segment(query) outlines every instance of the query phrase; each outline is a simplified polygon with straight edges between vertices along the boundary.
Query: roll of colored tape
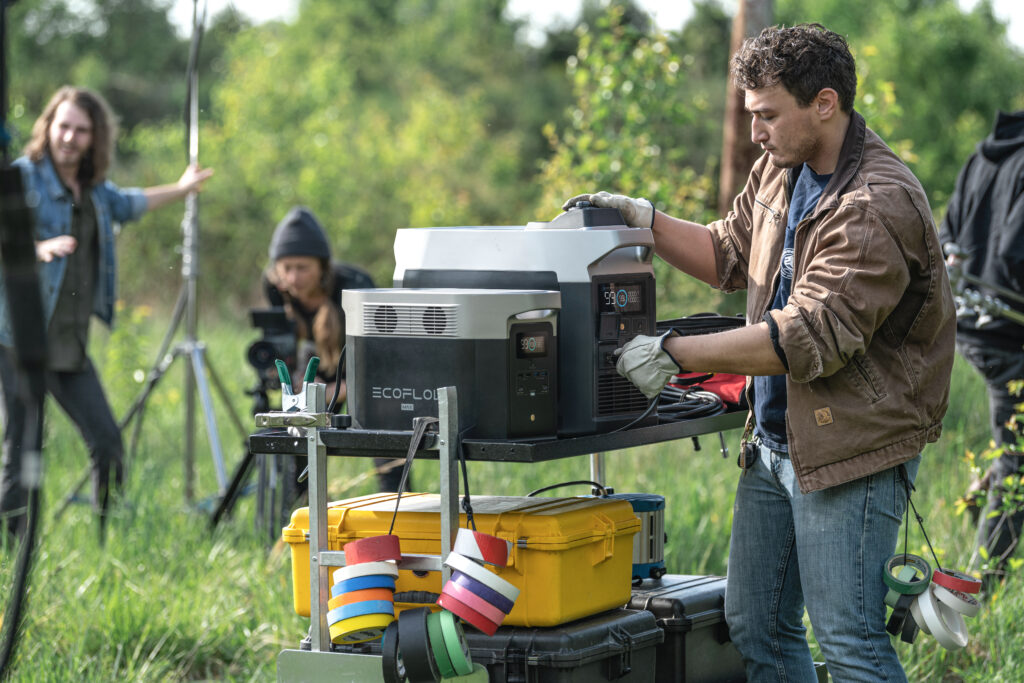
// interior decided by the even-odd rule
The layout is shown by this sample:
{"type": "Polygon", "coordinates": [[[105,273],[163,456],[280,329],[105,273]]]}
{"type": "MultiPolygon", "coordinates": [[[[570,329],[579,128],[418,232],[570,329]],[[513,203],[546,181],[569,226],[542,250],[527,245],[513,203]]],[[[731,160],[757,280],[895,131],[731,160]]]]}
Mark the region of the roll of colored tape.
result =
{"type": "Polygon", "coordinates": [[[493,565],[499,567],[506,567],[511,550],[511,543],[500,538],[465,528],[459,528],[454,547],[454,551],[473,560],[493,565]]]}
{"type": "MultiPolygon", "coordinates": [[[[905,565],[898,571],[897,579],[904,582],[913,582],[917,576],[917,571],[914,567],[905,565]]],[[[901,594],[894,589],[890,588],[884,600],[885,604],[891,607],[895,608],[901,594]]]]}
{"type": "Polygon", "coordinates": [[[889,588],[901,594],[917,595],[923,592],[929,584],[928,578],[931,574],[931,567],[925,559],[917,555],[901,553],[890,557],[883,570],[883,580],[889,588]],[[899,579],[897,574],[893,573],[896,567],[910,566],[916,569],[921,580],[915,581],[906,581],[899,579]]]}
{"type": "Polygon", "coordinates": [[[936,569],[932,575],[932,581],[939,585],[952,590],[957,590],[963,593],[972,594],[980,592],[981,586],[981,580],[960,572],[954,570],[942,569],[936,569]]]}
{"type": "Polygon", "coordinates": [[[963,648],[967,643],[967,630],[963,615],[938,601],[934,594],[933,590],[929,589],[917,596],[921,614],[931,634],[941,646],[948,650],[955,650],[963,648]]]}
{"type": "Polygon", "coordinates": [[[429,643],[429,633],[427,625],[427,621],[430,610],[426,607],[404,610],[398,617],[399,633],[399,643],[409,683],[433,683],[439,679],[439,675],[429,643]]]}
{"type": "Polygon", "coordinates": [[[506,614],[510,613],[514,605],[514,602],[480,582],[465,574],[457,570],[453,570],[450,580],[474,593],[499,609],[506,614]]]}
{"type": "Polygon", "coordinates": [[[458,675],[467,675],[475,669],[472,662],[470,649],[462,627],[458,622],[454,614],[446,610],[442,610],[438,613],[446,648],[450,659],[455,670],[458,675]]]}
{"type": "Polygon", "coordinates": [[[327,619],[329,624],[361,616],[376,614],[386,614],[394,617],[394,602],[383,600],[370,600],[343,605],[328,612],[327,619]]]}
{"type": "Polygon", "coordinates": [[[454,598],[450,594],[442,593],[436,602],[438,604],[487,635],[492,636],[497,631],[499,624],[489,620],[478,612],[454,598]]]}
{"type": "Polygon", "coordinates": [[[398,624],[396,620],[387,626],[382,637],[381,647],[382,655],[382,674],[384,683],[404,683],[406,679],[405,666],[400,654],[398,624]]]}
{"type": "Polygon", "coordinates": [[[505,613],[465,588],[449,580],[443,588],[442,592],[450,595],[479,613],[490,621],[500,626],[504,619],[505,613]]]}
{"type": "Polygon", "coordinates": [[[511,601],[515,601],[519,594],[519,589],[514,585],[473,561],[457,553],[453,552],[448,555],[445,563],[448,567],[461,572],[482,583],[511,601]]]}
{"type": "Polygon", "coordinates": [[[958,590],[950,589],[936,583],[932,588],[936,598],[942,603],[953,609],[966,617],[973,617],[977,615],[981,608],[981,604],[976,598],[971,595],[958,590]]]}
{"type": "MultiPolygon", "coordinates": [[[[919,627],[915,620],[912,609],[908,609],[908,613],[904,622],[900,637],[901,641],[905,643],[912,644],[918,635],[919,627]]],[[[912,596],[911,605],[917,601],[917,596],[912,596]]]]}
{"type": "Polygon", "coordinates": [[[443,679],[446,679],[456,675],[456,671],[448,654],[440,621],[441,615],[445,612],[444,611],[432,612],[428,615],[427,622],[427,626],[430,646],[438,671],[443,679]]]}
{"type": "Polygon", "coordinates": [[[911,603],[910,613],[913,615],[915,622],[918,626],[919,630],[929,635],[932,635],[920,611],[920,596],[911,603]]]}
{"type": "Polygon", "coordinates": [[[382,637],[387,626],[394,620],[394,616],[385,614],[371,614],[341,621],[329,625],[330,638],[334,644],[355,644],[375,640],[382,637]]]}
{"type": "Polygon", "coordinates": [[[344,605],[371,600],[394,602],[394,592],[386,588],[377,588],[375,589],[368,589],[346,592],[332,598],[328,603],[329,609],[333,609],[344,605]]]}
{"type": "Polygon", "coordinates": [[[392,562],[381,561],[379,562],[371,562],[347,565],[336,569],[333,575],[333,579],[335,583],[355,578],[367,576],[388,576],[397,579],[398,575],[397,565],[392,562]]]}
{"type": "Polygon", "coordinates": [[[395,577],[377,575],[375,576],[367,576],[350,579],[335,583],[331,589],[332,597],[337,597],[347,593],[370,589],[374,589],[381,588],[390,590],[393,594],[396,584],[395,577]]]}
{"type": "Polygon", "coordinates": [[[346,566],[364,563],[383,561],[393,561],[397,562],[401,560],[401,554],[399,537],[393,534],[368,537],[349,542],[343,545],[346,566]]]}
{"type": "Polygon", "coordinates": [[[893,636],[899,636],[903,630],[906,620],[909,615],[910,606],[916,598],[916,595],[902,594],[895,605],[886,626],[886,631],[893,636]]]}

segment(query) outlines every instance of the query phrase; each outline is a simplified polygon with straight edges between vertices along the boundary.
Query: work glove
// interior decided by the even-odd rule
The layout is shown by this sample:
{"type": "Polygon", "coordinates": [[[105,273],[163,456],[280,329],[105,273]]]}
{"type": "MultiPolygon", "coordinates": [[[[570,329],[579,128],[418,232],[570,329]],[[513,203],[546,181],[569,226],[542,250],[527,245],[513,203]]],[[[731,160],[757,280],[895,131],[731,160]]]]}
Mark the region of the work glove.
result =
{"type": "Polygon", "coordinates": [[[564,203],[562,209],[566,211],[575,206],[577,202],[586,201],[597,207],[618,209],[629,227],[650,229],[653,225],[654,215],[654,208],[651,202],[643,198],[633,198],[602,191],[594,194],[583,194],[572,197],[564,203]]]}
{"type": "Polygon", "coordinates": [[[618,357],[616,371],[631,382],[650,400],[658,396],[668,381],[675,375],[683,371],[674,359],[663,347],[665,340],[671,336],[679,336],[673,329],[659,336],[638,335],[615,352],[618,357]]]}

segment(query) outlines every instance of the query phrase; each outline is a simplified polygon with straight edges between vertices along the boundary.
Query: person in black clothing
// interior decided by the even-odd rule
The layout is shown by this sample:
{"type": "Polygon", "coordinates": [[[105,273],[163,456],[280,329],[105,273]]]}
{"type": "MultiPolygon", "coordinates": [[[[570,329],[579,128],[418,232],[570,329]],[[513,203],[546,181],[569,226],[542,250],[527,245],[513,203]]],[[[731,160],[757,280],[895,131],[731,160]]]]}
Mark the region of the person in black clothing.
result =
{"type": "MultiPolygon", "coordinates": [[[[340,369],[341,376],[336,405],[340,409],[347,396],[344,364],[340,355],[345,342],[345,319],[341,304],[341,290],[374,288],[373,280],[367,272],[353,265],[332,261],[330,246],[323,228],[311,210],[302,206],[294,206],[276,226],[268,251],[270,263],[264,272],[262,284],[265,298],[271,306],[284,308],[287,315],[295,324],[297,348],[295,367],[289,368],[296,392],[300,390],[303,374],[310,358],[317,355],[320,360],[316,380],[327,384],[329,401],[340,369]]],[[[397,491],[401,469],[392,465],[393,459],[379,458],[374,460],[378,470],[378,483],[381,491],[397,491]]],[[[294,482],[294,477],[286,477],[294,487],[291,500],[296,500],[305,490],[305,483],[294,482]]],[[[295,458],[296,471],[300,472],[306,465],[305,458],[295,458]]]]}
{"type": "MultiPolygon", "coordinates": [[[[979,144],[962,169],[940,228],[940,237],[946,251],[948,264],[988,284],[1024,295],[1024,110],[1013,113],[998,112],[993,132],[979,144]]],[[[1017,316],[969,316],[958,316],[957,343],[960,352],[985,379],[989,397],[992,437],[1004,450],[980,479],[972,483],[968,496],[988,490],[987,502],[981,514],[977,542],[987,553],[989,559],[983,575],[988,585],[1003,576],[1007,562],[1016,549],[1024,520],[1024,509],[1004,510],[1004,483],[1007,477],[1024,471],[1021,425],[1009,422],[1015,413],[1014,405],[1024,399],[1010,394],[1008,381],[1024,378],[1024,326],[1014,320],[1017,316]]],[[[1024,303],[1001,297],[1007,305],[1024,315],[1024,303]]]]}

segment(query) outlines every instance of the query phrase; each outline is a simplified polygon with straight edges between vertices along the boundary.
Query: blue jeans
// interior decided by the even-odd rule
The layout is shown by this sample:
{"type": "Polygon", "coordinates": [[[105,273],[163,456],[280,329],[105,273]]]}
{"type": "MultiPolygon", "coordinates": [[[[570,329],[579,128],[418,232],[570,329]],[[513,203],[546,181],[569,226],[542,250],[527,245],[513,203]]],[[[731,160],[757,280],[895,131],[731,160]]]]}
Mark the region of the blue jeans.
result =
{"type": "MultiPolygon", "coordinates": [[[[732,640],[744,659],[749,682],[817,682],[802,617],[806,606],[814,633],[834,681],[907,681],[886,629],[885,593],[887,589],[882,579],[883,564],[894,552],[906,503],[905,487],[898,467],[821,491],[802,495],[797,485],[790,460],[762,445],[759,460],[739,478],[731,536],[726,599],[726,618],[732,640]]],[[[919,456],[905,464],[911,484],[917,474],[919,456]]]]}

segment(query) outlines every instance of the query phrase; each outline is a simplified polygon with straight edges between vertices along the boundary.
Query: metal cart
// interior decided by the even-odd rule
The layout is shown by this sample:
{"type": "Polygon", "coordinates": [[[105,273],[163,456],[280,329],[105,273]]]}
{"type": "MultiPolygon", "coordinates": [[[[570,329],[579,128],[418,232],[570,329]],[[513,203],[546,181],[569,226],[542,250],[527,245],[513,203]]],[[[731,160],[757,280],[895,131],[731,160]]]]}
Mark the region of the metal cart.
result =
{"type": "MultiPolygon", "coordinates": [[[[310,605],[310,649],[285,649],[278,655],[278,681],[347,681],[362,683],[383,681],[378,655],[333,652],[326,618],[330,568],[345,565],[343,552],[328,549],[326,476],[327,456],[392,457],[406,454],[411,432],[329,428],[330,417],[326,412],[323,385],[308,385],[303,403],[306,410],[257,414],[257,427],[292,427],[290,435],[253,434],[249,439],[252,453],[309,456],[309,501],[310,605]]],[[[529,442],[462,440],[463,455],[467,460],[533,463],[616,450],[724,431],[743,426],[745,410],[720,415],[602,434],[529,442]]],[[[454,386],[439,389],[439,431],[425,434],[417,456],[440,459],[441,534],[442,555],[404,555],[399,567],[404,570],[441,571],[446,582],[449,571],[442,563],[452,546],[459,519],[457,394],[454,386]]],[[[600,457],[592,459],[592,472],[600,473],[600,457]]]]}

